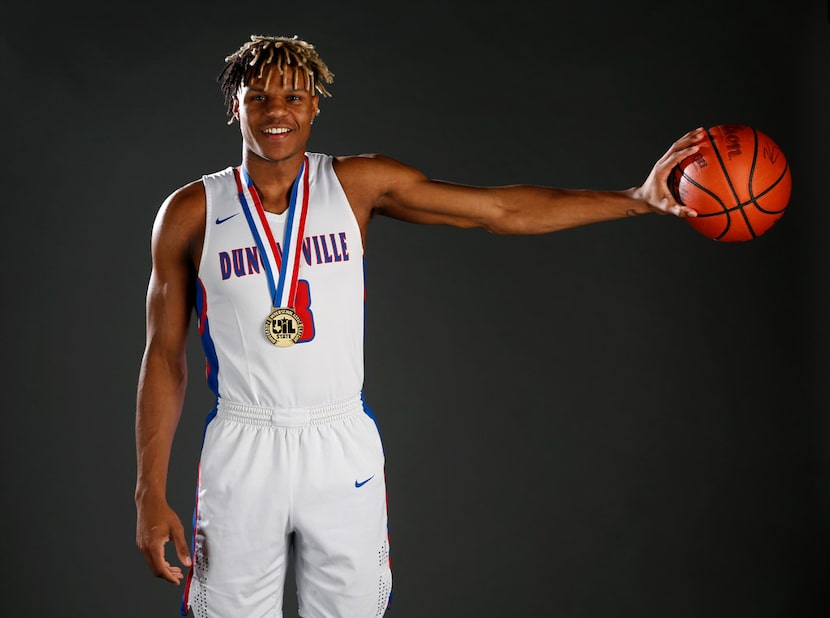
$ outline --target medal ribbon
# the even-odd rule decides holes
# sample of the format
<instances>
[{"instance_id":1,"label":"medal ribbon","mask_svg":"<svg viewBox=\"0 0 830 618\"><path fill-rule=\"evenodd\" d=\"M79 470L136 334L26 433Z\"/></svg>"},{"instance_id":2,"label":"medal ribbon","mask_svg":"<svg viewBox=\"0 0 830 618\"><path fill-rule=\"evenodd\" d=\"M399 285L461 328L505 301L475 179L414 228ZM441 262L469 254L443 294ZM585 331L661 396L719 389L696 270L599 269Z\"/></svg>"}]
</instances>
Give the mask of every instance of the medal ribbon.
<instances>
[{"instance_id":1,"label":"medal ribbon","mask_svg":"<svg viewBox=\"0 0 830 618\"><path fill-rule=\"evenodd\" d=\"M308 159L306 157L292 188L287 214L285 233L281 252L276 243L260 199L246 170L242 167L233 169L240 203L265 268L273 308L295 308L301 251L309 199Z\"/></svg>"}]
</instances>

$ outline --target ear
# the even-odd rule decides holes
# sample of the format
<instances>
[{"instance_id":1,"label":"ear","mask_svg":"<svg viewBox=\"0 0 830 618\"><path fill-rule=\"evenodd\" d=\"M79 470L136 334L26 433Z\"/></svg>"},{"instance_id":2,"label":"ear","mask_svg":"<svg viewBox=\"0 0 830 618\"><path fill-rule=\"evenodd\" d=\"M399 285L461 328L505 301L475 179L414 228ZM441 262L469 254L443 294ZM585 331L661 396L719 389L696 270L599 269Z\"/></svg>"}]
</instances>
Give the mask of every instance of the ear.
<instances>
[{"instance_id":1,"label":"ear","mask_svg":"<svg viewBox=\"0 0 830 618\"><path fill-rule=\"evenodd\" d=\"M312 123L314 118L320 113L319 104L319 95L315 94L312 99Z\"/></svg>"},{"instance_id":2,"label":"ear","mask_svg":"<svg viewBox=\"0 0 830 618\"><path fill-rule=\"evenodd\" d=\"M239 99L237 95L236 97L234 97L232 110L233 114L233 118L239 121Z\"/></svg>"}]
</instances>

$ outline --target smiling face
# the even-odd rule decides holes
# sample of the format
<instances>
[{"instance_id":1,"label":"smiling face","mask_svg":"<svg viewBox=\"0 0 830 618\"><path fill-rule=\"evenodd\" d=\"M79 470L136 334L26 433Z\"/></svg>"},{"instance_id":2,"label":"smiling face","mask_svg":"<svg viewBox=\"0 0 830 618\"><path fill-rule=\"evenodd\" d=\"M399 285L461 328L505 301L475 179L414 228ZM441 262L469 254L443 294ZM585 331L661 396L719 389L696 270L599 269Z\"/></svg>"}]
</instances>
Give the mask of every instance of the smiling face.
<instances>
[{"instance_id":1,"label":"smiling face","mask_svg":"<svg viewBox=\"0 0 830 618\"><path fill-rule=\"evenodd\" d=\"M293 68L287 67L282 74L276 66L268 66L261 77L253 76L240 87L233 105L233 115L239 121L244 147L244 159L252 156L271 162L285 162L303 157L310 134L311 125L318 112L318 96L309 89L305 74L301 70L295 79Z\"/></svg>"}]
</instances>

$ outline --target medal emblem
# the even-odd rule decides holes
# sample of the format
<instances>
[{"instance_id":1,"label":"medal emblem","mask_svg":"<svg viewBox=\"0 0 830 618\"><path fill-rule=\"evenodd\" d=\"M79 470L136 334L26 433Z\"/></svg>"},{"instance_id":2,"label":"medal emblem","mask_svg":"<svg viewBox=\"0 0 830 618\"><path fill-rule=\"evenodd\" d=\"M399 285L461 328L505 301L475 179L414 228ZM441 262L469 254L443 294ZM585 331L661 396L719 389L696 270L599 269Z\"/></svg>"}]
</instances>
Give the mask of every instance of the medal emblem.
<instances>
[{"instance_id":1,"label":"medal emblem","mask_svg":"<svg viewBox=\"0 0 830 618\"><path fill-rule=\"evenodd\" d=\"M301 338L303 331L303 324L298 314L290 308L278 308L273 310L265 321L265 335L271 343L278 347L288 347L293 345Z\"/></svg>"}]
</instances>

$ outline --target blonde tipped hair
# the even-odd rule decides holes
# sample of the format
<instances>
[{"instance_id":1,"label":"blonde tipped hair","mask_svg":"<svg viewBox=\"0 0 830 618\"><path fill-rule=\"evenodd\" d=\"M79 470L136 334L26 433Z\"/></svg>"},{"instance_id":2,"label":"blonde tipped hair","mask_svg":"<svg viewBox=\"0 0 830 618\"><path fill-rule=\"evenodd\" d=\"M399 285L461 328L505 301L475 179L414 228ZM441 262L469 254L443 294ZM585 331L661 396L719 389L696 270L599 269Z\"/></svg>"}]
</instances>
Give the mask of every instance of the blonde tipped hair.
<instances>
[{"instance_id":1,"label":"blonde tipped hair","mask_svg":"<svg viewBox=\"0 0 830 618\"><path fill-rule=\"evenodd\" d=\"M332 84L334 75L320 57L313 45L296 37L251 35L251 39L225 58L226 65L218 79L224 97L228 115L233 120L233 102L239 88L254 78L261 78L267 66L276 66L282 76L290 66L293 70L293 87L298 89L301 72L305 77L307 90L328 97L332 96L323 84Z\"/></svg>"}]
</instances>

